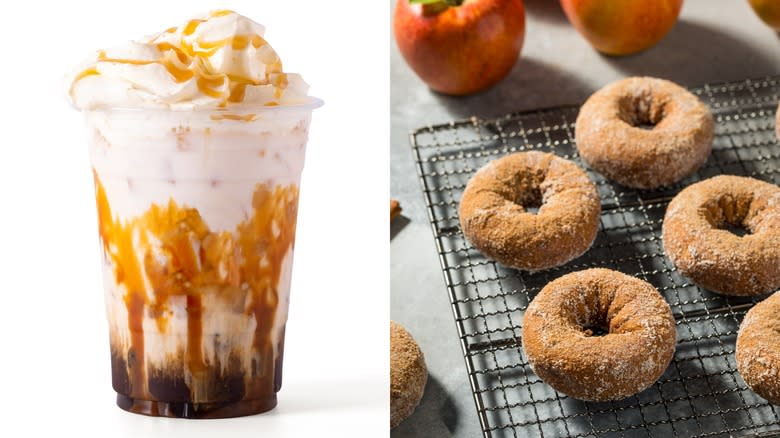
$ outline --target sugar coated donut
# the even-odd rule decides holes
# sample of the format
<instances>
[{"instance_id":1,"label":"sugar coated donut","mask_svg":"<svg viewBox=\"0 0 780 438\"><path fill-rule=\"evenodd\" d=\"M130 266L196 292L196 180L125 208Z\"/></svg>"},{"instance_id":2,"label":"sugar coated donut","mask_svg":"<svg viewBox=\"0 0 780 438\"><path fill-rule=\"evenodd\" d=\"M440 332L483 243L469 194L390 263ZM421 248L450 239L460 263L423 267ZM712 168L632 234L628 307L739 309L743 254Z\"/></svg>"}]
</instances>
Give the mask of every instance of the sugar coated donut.
<instances>
[{"instance_id":1,"label":"sugar coated donut","mask_svg":"<svg viewBox=\"0 0 780 438\"><path fill-rule=\"evenodd\" d=\"M584 171L572 162L549 153L537 152L518 152L490 162L479 170L467 184L459 206L460 225L467 239L485 255L507 266L532 271L545 269L561 265L581 255L590 248L597 234L600 215L600 200L595 186ZM526 209L535 206L540 207L535 214Z\"/></svg>"},{"instance_id":2,"label":"sugar coated donut","mask_svg":"<svg viewBox=\"0 0 780 438\"><path fill-rule=\"evenodd\" d=\"M758 295L770 292L780 287L780 187L752 178L728 175L721 175L688 186L671 201L667 209L663 224L663 244L667 255L680 272L705 288L726 295ZM728 231L729 226L741 227L749 233L741 236Z\"/></svg>"},{"instance_id":3,"label":"sugar coated donut","mask_svg":"<svg viewBox=\"0 0 780 438\"><path fill-rule=\"evenodd\" d=\"M752 390L773 404L780 405L780 292L777 292L753 307L746 315L739 329L736 345L736 358L737 368L743 379Z\"/></svg>"},{"instance_id":4,"label":"sugar coated donut","mask_svg":"<svg viewBox=\"0 0 780 438\"><path fill-rule=\"evenodd\" d=\"M390 325L390 373L391 395L391 410L390 427L394 428L414 412L422 397L427 379L427 371L423 354L418 345L409 333L400 325L391 320Z\"/></svg>"},{"instance_id":5,"label":"sugar coated donut","mask_svg":"<svg viewBox=\"0 0 780 438\"><path fill-rule=\"evenodd\" d=\"M577 147L580 155L588 165L611 180L628 187L643 189L656 188L674 183L693 173L707 160L712 148L714 122L710 111L697 97L685 89L667 80L645 77L631 77L608 85L591 96L582 107L577 118L575 134Z\"/></svg>"},{"instance_id":6,"label":"sugar coated donut","mask_svg":"<svg viewBox=\"0 0 780 438\"><path fill-rule=\"evenodd\" d=\"M618 400L640 392L650 386L664 373L674 354L676 345L675 323L669 306L652 285L639 279L612 270L596 268L567 274L546 285L532 301L525 313L522 330L522 344L530 365L537 375L556 390L577 399L595 401ZM606 332L603 336L595 336L593 331L600 329Z\"/></svg>"}]
</instances>

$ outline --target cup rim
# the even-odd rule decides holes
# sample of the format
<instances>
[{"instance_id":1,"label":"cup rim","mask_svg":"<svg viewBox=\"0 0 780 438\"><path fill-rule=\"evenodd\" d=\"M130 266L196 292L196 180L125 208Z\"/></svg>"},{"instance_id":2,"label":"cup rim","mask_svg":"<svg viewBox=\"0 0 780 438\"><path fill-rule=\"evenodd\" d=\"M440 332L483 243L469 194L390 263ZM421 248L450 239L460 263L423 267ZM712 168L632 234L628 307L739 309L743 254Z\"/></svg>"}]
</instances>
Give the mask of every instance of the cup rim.
<instances>
[{"instance_id":1,"label":"cup rim","mask_svg":"<svg viewBox=\"0 0 780 438\"><path fill-rule=\"evenodd\" d=\"M286 105L269 106L257 104L253 105L247 104L232 105L228 107L221 108L209 107L190 108L150 107L136 106L130 107L112 106L98 107L81 110L86 113L95 112L111 112L115 111L128 112L155 112L153 111L176 113L245 113L299 111L312 111L324 105L324 100L313 96L306 96L306 102Z\"/></svg>"}]
</instances>

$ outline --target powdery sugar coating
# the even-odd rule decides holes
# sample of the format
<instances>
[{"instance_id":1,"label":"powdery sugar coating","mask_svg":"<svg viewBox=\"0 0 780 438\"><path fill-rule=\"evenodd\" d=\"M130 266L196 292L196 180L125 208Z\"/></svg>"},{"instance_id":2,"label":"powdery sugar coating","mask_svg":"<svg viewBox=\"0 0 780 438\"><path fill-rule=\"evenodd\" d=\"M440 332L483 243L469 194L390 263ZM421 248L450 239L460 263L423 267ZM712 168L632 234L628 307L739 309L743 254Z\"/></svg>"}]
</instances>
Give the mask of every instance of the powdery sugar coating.
<instances>
[{"instance_id":1,"label":"powdery sugar coating","mask_svg":"<svg viewBox=\"0 0 780 438\"><path fill-rule=\"evenodd\" d=\"M728 175L721 175L694 184L684 189L671 201L665 215L663 226L663 241L665 252L680 272L707 289L726 295L757 295L767 293L780 287L780 187L752 178ZM723 228L728 225L741 226L751 233L740 237Z\"/></svg>"},{"instance_id":2,"label":"powdery sugar coating","mask_svg":"<svg viewBox=\"0 0 780 438\"><path fill-rule=\"evenodd\" d=\"M427 380L427 371L423 354L417 344L412 337L401 325L391 321L390 326L390 372L391 394L391 412L390 427L394 428L406 418L411 415L421 400Z\"/></svg>"},{"instance_id":3,"label":"powdery sugar coating","mask_svg":"<svg viewBox=\"0 0 780 438\"><path fill-rule=\"evenodd\" d=\"M738 370L749 387L758 394L774 404L780 404L780 292L778 291L762 302L753 307L747 314L740 327L736 344L736 361Z\"/></svg>"},{"instance_id":4,"label":"powdery sugar coating","mask_svg":"<svg viewBox=\"0 0 780 438\"><path fill-rule=\"evenodd\" d=\"M578 399L597 401L618 400L640 392L650 386L662 375L672 359L676 344L676 328L670 307L652 285L636 278L608 269L590 269L565 275L546 285L533 300L524 315L522 334L524 350L535 373L556 390ZM609 332L603 336L591 336L590 327L602 327Z\"/></svg>"},{"instance_id":5,"label":"powdery sugar coating","mask_svg":"<svg viewBox=\"0 0 780 438\"><path fill-rule=\"evenodd\" d=\"M714 122L710 111L698 98L683 88L669 81L646 77L634 77L615 82L603 88L591 96L582 107L576 121L576 141L579 154L593 168L612 180L632 188L649 189L672 184L693 173L707 160L712 148ZM652 125L652 129L644 129L640 126Z\"/></svg>"},{"instance_id":6,"label":"powdery sugar coating","mask_svg":"<svg viewBox=\"0 0 780 438\"><path fill-rule=\"evenodd\" d=\"M474 246L487 256L505 265L524 270L542 270L562 265L581 255L590 248L597 234L601 207L596 187L584 171L572 162L549 153L535 152L518 152L490 162L476 173L468 183L459 206L460 223L465 235ZM527 211L525 207L541 205L536 215Z\"/></svg>"}]
</instances>

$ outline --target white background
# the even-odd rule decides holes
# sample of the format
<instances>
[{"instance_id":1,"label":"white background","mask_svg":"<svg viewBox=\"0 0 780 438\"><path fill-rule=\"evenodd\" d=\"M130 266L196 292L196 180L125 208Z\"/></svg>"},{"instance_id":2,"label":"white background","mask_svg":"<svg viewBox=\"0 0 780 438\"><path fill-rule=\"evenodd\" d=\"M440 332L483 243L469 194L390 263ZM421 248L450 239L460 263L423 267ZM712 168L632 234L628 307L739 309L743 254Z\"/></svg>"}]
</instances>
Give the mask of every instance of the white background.
<instances>
[{"instance_id":1,"label":"white background","mask_svg":"<svg viewBox=\"0 0 780 438\"><path fill-rule=\"evenodd\" d=\"M265 1L73 1L16 2L3 6L1 87L0 230L0 436L102 436L229 437L382 436L388 433L388 127L388 10L385 2ZM267 26L266 38L282 57L286 71L302 73L313 94L327 103L314 114L303 179L285 354L284 381L276 411L240 419L197 421L152 418L127 413L116 407L110 377L110 362L102 289L93 188L81 115L66 104L61 77L95 50L178 25L201 11L231 8Z\"/></svg>"}]
</instances>

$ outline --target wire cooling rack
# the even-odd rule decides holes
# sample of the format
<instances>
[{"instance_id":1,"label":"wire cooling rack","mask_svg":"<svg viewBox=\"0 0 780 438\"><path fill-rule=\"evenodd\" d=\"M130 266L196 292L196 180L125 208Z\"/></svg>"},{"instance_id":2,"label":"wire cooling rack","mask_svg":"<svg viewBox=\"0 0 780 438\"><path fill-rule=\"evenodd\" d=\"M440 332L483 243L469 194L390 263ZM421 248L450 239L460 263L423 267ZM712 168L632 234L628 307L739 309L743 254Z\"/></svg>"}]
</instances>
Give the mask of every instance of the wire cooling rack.
<instances>
[{"instance_id":1,"label":"wire cooling rack","mask_svg":"<svg viewBox=\"0 0 780 438\"><path fill-rule=\"evenodd\" d=\"M578 156L573 138L578 105L512 114L492 120L473 119L422 128L410 133L411 143L481 425L485 437L680 436L780 436L780 406L772 406L748 388L736 370L734 354L737 329L746 311L760 299L729 298L701 289L677 272L662 250L661 223L668 202L682 187L718 174L734 174L750 176L776 184L780 183L780 145L775 136L775 113L780 97L780 76L708 85L690 90L710 106L717 121L712 155L697 174L662 190L637 191L608 182L599 173L588 171L602 198L601 225L595 244L586 254L562 267L533 274L507 268L484 257L466 241L459 227L457 208L466 183L475 171L488 162L509 153L526 150L550 151L585 166ZM563 274L592 267L606 267L639 277L653 284L668 301L677 320L678 346L672 363L657 383L641 393L621 401L601 403L579 401L556 392L532 372L522 348L521 329L524 310L542 286Z\"/></svg>"}]
</instances>

